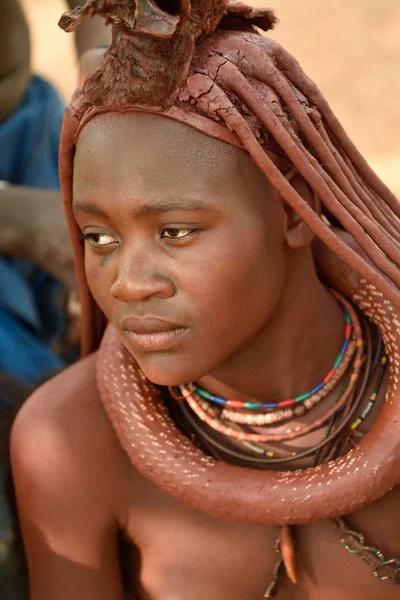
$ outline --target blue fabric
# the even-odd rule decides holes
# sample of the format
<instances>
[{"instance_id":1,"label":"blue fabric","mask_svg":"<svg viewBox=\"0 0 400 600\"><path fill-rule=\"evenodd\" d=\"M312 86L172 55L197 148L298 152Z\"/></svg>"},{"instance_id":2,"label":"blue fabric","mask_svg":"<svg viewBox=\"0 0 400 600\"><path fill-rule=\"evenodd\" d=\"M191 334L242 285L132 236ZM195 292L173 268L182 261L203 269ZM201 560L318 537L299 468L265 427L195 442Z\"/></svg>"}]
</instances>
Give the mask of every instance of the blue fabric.
<instances>
[{"instance_id":1,"label":"blue fabric","mask_svg":"<svg viewBox=\"0 0 400 600\"><path fill-rule=\"evenodd\" d=\"M61 285L43 271L28 261L10 258L0 254L0 370L28 382L35 383L51 371L64 366L63 362L52 352L50 344L63 326L63 316L57 305L57 296L61 289ZM37 76L33 76L24 98L14 113L0 125L0 179L12 184L39 188L58 189L58 150L64 107L57 93L49 83Z\"/></svg>"},{"instance_id":2,"label":"blue fabric","mask_svg":"<svg viewBox=\"0 0 400 600\"><path fill-rule=\"evenodd\" d=\"M2 150L0 157L0 178L12 184L54 189L59 189L58 170L58 150L64 107L55 89L46 81L36 76L33 76L24 98L18 108L7 120L0 124L0 146Z\"/></svg>"}]
</instances>

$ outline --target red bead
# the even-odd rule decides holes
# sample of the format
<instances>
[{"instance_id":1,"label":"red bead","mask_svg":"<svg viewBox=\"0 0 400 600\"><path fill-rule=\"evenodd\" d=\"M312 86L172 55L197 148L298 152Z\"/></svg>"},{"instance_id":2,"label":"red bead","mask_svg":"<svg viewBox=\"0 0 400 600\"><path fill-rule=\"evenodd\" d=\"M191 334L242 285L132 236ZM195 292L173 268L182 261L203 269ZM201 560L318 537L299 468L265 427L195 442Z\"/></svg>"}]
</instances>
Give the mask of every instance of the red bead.
<instances>
[{"instance_id":1,"label":"red bead","mask_svg":"<svg viewBox=\"0 0 400 600\"><path fill-rule=\"evenodd\" d=\"M231 400L230 400L226 402L226 406L227 406L230 408L235 408L242 409L244 405L244 403L239 401Z\"/></svg>"},{"instance_id":2,"label":"red bead","mask_svg":"<svg viewBox=\"0 0 400 600\"><path fill-rule=\"evenodd\" d=\"M348 339L350 338L352 329L351 324L347 324L345 328L344 336L347 340Z\"/></svg>"},{"instance_id":3,"label":"red bead","mask_svg":"<svg viewBox=\"0 0 400 600\"><path fill-rule=\"evenodd\" d=\"M291 406L295 404L295 400L294 399L290 399L290 400L283 401L278 403L278 407L287 407Z\"/></svg>"},{"instance_id":4,"label":"red bead","mask_svg":"<svg viewBox=\"0 0 400 600\"><path fill-rule=\"evenodd\" d=\"M335 369L332 369L327 375L323 381L324 384L328 383L332 378L334 375L336 371Z\"/></svg>"}]
</instances>

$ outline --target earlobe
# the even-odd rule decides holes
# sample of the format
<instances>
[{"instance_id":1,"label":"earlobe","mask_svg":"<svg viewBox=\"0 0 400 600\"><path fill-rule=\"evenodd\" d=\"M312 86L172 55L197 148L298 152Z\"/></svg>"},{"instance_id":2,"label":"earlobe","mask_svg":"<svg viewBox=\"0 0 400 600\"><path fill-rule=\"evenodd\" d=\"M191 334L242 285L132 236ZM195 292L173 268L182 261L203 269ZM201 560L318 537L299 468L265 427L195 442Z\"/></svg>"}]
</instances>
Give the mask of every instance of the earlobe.
<instances>
[{"instance_id":1,"label":"earlobe","mask_svg":"<svg viewBox=\"0 0 400 600\"><path fill-rule=\"evenodd\" d=\"M284 201L284 209L286 213L286 220L287 224L286 231L286 241L288 246L292 249L301 249L310 246L315 236L311 230L295 211ZM321 206L319 198L294 167L286 176L289 182L296 191L302 198L317 214L321 214Z\"/></svg>"}]
</instances>

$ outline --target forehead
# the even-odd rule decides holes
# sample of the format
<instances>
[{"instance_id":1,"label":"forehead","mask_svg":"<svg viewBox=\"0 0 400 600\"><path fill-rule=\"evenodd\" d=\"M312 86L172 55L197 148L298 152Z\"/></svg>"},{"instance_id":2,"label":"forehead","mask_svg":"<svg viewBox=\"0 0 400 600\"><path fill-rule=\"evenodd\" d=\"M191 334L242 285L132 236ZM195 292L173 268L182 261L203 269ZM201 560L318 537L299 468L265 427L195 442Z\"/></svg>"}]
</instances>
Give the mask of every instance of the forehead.
<instances>
[{"instance_id":1,"label":"forehead","mask_svg":"<svg viewBox=\"0 0 400 600\"><path fill-rule=\"evenodd\" d=\"M214 187L239 185L244 186L257 179L265 184L265 180L247 153L242 150L210 137L187 126L162 116L136 113L122 114L110 113L96 116L84 127L77 144L74 167L74 186L105 185L121 186L130 184L152 186L185 184L189 186Z\"/></svg>"},{"instance_id":2,"label":"forehead","mask_svg":"<svg viewBox=\"0 0 400 600\"><path fill-rule=\"evenodd\" d=\"M81 146L85 146L102 141L117 145L122 145L127 148L140 144L141 150L149 149L152 154L160 155L166 146L172 151L189 158L206 159L208 154L235 161L245 160L247 153L226 143L208 136L193 128L165 116L139 112L119 113L110 112L96 115L84 127L77 142L78 153ZM156 152L159 147L160 152Z\"/></svg>"}]
</instances>

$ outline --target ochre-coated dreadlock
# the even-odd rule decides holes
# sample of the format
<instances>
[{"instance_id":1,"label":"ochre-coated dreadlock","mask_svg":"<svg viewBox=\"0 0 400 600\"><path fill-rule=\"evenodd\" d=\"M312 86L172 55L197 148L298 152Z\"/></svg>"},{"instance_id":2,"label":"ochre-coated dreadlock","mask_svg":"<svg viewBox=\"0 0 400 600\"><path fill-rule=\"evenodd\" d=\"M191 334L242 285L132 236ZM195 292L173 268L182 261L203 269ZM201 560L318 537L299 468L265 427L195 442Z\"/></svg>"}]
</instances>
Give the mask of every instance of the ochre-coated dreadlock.
<instances>
[{"instance_id":1,"label":"ochre-coated dreadlock","mask_svg":"<svg viewBox=\"0 0 400 600\"><path fill-rule=\"evenodd\" d=\"M63 145L71 149L71 141L66 142L65 137L76 136L83 124L96 113L117 110L122 112L132 109L156 112L178 119L206 133L226 140L226 135L215 133L209 119L223 125L235 134L232 142L246 149L270 182L284 199L302 218L316 235L341 259L379 289L400 310L400 205L397 199L371 169L350 140L315 84L306 76L295 59L276 42L257 33L256 27L268 30L274 26L277 18L270 9L253 9L240 2L215 0L88 0L84 6L63 16L59 24L68 31L75 30L85 18L98 14L113 25L113 40L101 66L86 82L82 90L77 93L66 121ZM283 173L290 168L296 168L322 202L324 215L347 230L365 253L366 259L346 245L294 189ZM72 194L68 190L66 202L70 204ZM72 166L65 168L69 178Z\"/></svg>"}]
</instances>

